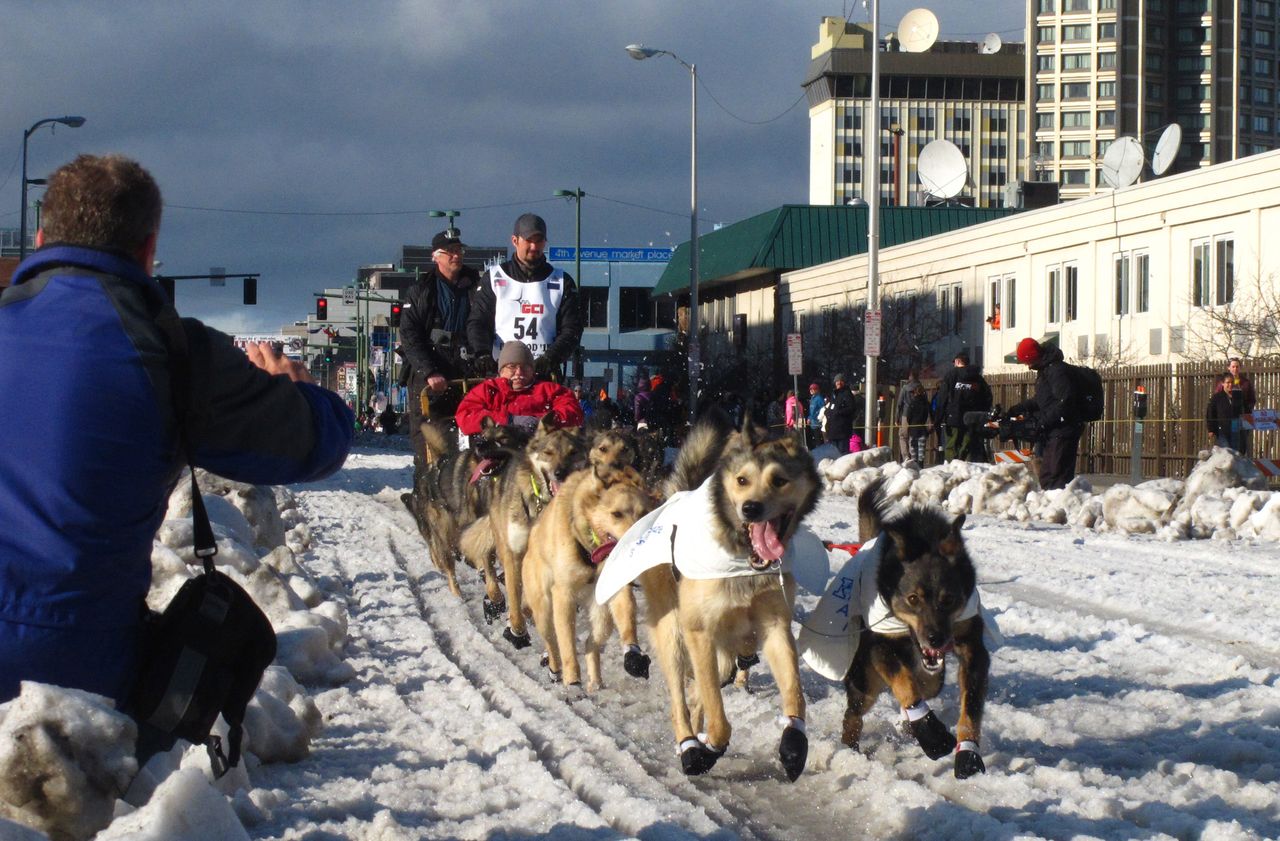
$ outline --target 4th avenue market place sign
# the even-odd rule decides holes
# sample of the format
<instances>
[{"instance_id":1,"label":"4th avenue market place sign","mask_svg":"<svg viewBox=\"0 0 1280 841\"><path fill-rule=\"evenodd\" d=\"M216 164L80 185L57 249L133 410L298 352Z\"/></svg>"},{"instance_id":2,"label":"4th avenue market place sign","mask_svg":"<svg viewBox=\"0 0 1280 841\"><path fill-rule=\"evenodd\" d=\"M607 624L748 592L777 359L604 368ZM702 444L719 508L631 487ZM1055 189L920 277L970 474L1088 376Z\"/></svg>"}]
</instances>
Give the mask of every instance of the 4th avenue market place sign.
<instances>
[{"instance_id":1,"label":"4th avenue market place sign","mask_svg":"<svg viewBox=\"0 0 1280 841\"><path fill-rule=\"evenodd\" d=\"M583 248L581 260L587 262L646 263L666 263L671 259L674 249L668 248ZM549 248L548 260L554 263L572 262L575 258L575 249L571 247L558 247Z\"/></svg>"}]
</instances>

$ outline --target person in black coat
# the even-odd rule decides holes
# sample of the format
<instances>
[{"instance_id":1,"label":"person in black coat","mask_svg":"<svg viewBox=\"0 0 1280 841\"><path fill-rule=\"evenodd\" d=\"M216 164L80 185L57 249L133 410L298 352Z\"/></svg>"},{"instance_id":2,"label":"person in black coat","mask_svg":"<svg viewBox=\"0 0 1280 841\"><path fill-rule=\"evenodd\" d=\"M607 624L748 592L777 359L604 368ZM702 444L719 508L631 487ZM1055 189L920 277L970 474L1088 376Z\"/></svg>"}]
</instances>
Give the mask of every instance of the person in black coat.
<instances>
[{"instance_id":1,"label":"person in black coat","mask_svg":"<svg viewBox=\"0 0 1280 841\"><path fill-rule=\"evenodd\" d=\"M1211 440L1218 446L1230 448L1239 452L1243 452L1241 431L1239 419L1245 412L1245 394L1236 382L1235 375L1227 373L1221 377L1209 402L1206 412L1206 423Z\"/></svg>"},{"instance_id":2,"label":"person in black coat","mask_svg":"<svg viewBox=\"0 0 1280 841\"><path fill-rule=\"evenodd\" d=\"M1022 416L1032 420L1038 431L1038 441L1041 447L1040 484L1046 490L1065 487L1074 477L1079 444L1084 425L1077 415L1076 402L1079 397L1068 365L1060 348L1043 346L1028 336L1017 345L1017 360L1037 372L1034 397L1010 408L1007 414L1010 418Z\"/></svg>"},{"instance_id":3,"label":"person in black coat","mask_svg":"<svg viewBox=\"0 0 1280 841\"><path fill-rule=\"evenodd\" d=\"M977 366L970 363L968 355L962 351L955 356L953 369L944 376L938 392L938 416L946 427L945 454L946 460L959 459L978 462L986 462L985 439L977 425L965 423L965 416L971 412L985 412L991 409L993 400L991 389Z\"/></svg>"},{"instance_id":4,"label":"person in black coat","mask_svg":"<svg viewBox=\"0 0 1280 841\"><path fill-rule=\"evenodd\" d=\"M826 440L834 445L841 454L849 453L849 442L853 431L856 412L855 400L846 382L844 374L837 374L834 380L835 389L831 397L831 406L827 409Z\"/></svg>"}]
</instances>

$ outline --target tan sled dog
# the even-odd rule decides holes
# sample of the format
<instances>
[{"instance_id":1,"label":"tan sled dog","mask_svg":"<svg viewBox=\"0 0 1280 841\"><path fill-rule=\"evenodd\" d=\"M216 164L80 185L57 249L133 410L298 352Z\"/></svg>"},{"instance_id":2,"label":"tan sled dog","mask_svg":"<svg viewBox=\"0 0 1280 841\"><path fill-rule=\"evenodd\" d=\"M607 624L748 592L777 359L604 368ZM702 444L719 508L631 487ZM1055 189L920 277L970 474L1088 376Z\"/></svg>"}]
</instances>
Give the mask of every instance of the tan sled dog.
<instances>
[{"instance_id":1,"label":"tan sled dog","mask_svg":"<svg viewBox=\"0 0 1280 841\"><path fill-rule=\"evenodd\" d=\"M571 475L532 528L523 567L526 600L536 626L546 645L548 669L568 686L581 684L581 676L577 651L576 615L580 606L588 606L591 629L586 645L588 692L601 687L600 651L616 623L624 648L624 668L634 676L647 678L649 659L640 653L635 620L636 604L631 588L623 588L605 608L596 606L589 595L608 556L622 534L656 505L656 500L644 489L641 475L631 466L618 467L598 462ZM609 447L619 435L605 432L591 451L594 463L599 449Z\"/></svg>"},{"instance_id":2,"label":"tan sled dog","mask_svg":"<svg viewBox=\"0 0 1280 841\"><path fill-rule=\"evenodd\" d=\"M798 779L808 755L804 726L805 702L801 689L796 644L790 627L796 585L788 569L795 558L790 550L800 520L816 505L821 486L812 459L795 438L767 440L749 424L735 434L706 420L692 431L677 460L668 490L693 492L674 498L628 533L604 570L596 601L608 598L638 569L647 604L647 619L670 693L671 719L684 771L691 775L707 772L728 747L731 732L720 690L733 676L736 657L754 655L759 643L778 687L787 724L778 750L787 778ZM825 568L826 556L816 538L805 531L805 551L812 556L815 547ZM705 720L706 741L694 735ZM687 684L691 674L696 691L690 699Z\"/></svg>"}]
</instances>

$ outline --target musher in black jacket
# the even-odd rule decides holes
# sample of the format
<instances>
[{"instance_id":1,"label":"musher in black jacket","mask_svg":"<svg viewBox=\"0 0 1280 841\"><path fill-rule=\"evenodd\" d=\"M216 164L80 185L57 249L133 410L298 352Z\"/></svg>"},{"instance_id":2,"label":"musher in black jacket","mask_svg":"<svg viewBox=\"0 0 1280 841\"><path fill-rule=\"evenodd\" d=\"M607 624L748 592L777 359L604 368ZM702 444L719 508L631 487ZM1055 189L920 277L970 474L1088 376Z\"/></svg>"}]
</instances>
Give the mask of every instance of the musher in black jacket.
<instances>
[{"instance_id":1,"label":"musher in black jacket","mask_svg":"<svg viewBox=\"0 0 1280 841\"><path fill-rule=\"evenodd\" d=\"M958 459L977 462L986 462L985 439L977 425L965 423L965 416L971 412L985 412L991 409L993 401L991 389L977 366L970 363L967 353L961 352L954 357L954 366L944 377L939 387L937 412L940 420L946 427L945 456L947 460Z\"/></svg>"},{"instance_id":2,"label":"musher in black jacket","mask_svg":"<svg viewBox=\"0 0 1280 841\"><path fill-rule=\"evenodd\" d=\"M526 344L534 354L536 373L563 381L563 365L579 347L584 324L577 284L572 276L552 266L545 258L546 224L538 215L527 213L516 219L512 239L514 258L489 270L472 299L465 332L480 373L496 373L496 356L506 341L517 340Z\"/></svg>"},{"instance_id":3,"label":"musher in black jacket","mask_svg":"<svg viewBox=\"0 0 1280 841\"><path fill-rule=\"evenodd\" d=\"M1047 490L1065 487L1074 477L1079 444L1084 424L1079 420L1076 405L1079 396L1069 368L1059 347L1044 347L1033 338L1024 338L1017 347L1017 360L1037 372L1034 397L1010 408L1007 417L1025 416L1033 420L1039 431L1039 441L1042 447L1039 479L1042 489Z\"/></svg>"},{"instance_id":4,"label":"musher in black jacket","mask_svg":"<svg viewBox=\"0 0 1280 841\"><path fill-rule=\"evenodd\" d=\"M415 453L415 481L421 468L421 444L422 396L424 391L429 401L431 417L451 422L462 395L461 383L450 386L450 381L470 375L465 329L470 310L470 299L480 282L478 272L462 264L465 247L456 228L451 228L436 235L432 241L433 268L421 276L408 291L402 310L400 333L401 348L410 368L408 383L409 430Z\"/></svg>"}]
</instances>

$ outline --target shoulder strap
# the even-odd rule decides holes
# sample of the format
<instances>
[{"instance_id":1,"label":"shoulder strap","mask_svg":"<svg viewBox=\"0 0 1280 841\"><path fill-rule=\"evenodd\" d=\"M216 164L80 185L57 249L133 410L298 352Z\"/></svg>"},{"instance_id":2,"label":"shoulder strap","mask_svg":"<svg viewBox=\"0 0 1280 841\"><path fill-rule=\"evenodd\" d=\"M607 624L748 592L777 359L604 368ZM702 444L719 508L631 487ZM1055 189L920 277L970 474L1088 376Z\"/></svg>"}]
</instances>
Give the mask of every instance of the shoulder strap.
<instances>
[{"instance_id":1,"label":"shoulder strap","mask_svg":"<svg viewBox=\"0 0 1280 841\"><path fill-rule=\"evenodd\" d=\"M206 573L214 572L213 558L217 553L217 546L197 482L188 430L188 421L191 399L191 362L187 337L180 318L171 306L164 306L157 315L155 321L165 342L169 355L170 389L175 415L176 434L191 475L193 531L195 556L202 559Z\"/></svg>"}]
</instances>

